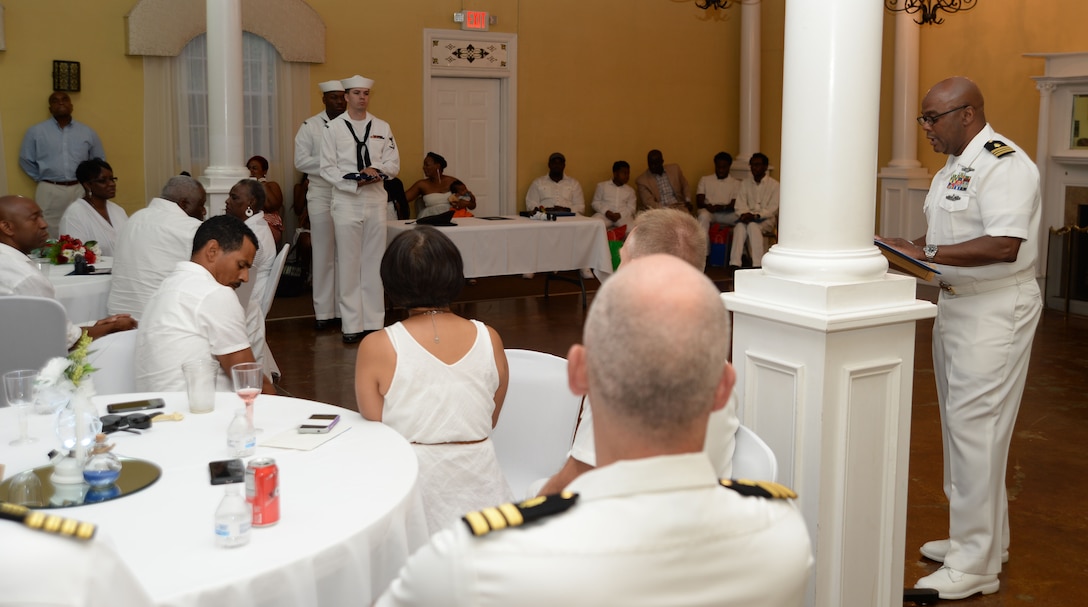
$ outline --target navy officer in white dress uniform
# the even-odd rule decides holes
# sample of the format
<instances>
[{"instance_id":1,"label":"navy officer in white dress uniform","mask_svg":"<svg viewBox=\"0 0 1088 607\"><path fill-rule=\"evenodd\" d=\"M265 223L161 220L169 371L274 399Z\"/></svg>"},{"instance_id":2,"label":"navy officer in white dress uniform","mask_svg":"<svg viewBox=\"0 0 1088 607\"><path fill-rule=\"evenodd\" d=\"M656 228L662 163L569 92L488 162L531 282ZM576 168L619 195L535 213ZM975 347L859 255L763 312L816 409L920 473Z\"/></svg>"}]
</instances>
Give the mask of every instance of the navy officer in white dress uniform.
<instances>
[{"instance_id":1,"label":"navy officer in white dress uniform","mask_svg":"<svg viewBox=\"0 0 1088 607\"><path fill-rule=\"evenodd\" d=\"M1037 167L1023 150L995 131L986 121L982 93L972 81L958 76L939 82L923 99L919 121L934 151L948 155L947 163L934 177L924 205L928 226L924 238L885 240L907 255L936 264L942 285L933 332L933 359L942 424L944 456L944 489L950 505L949 538L930 541L921 547L922 556L945 563L939 570L919 580L915 587L938 589L941 599L962 599L977 593L989 594L999 590L998 575L1008 557L1009 533L1005 479L1009 446L1025 384L1032 342L1041 312L1041 295L1035 277L1041 210L1040 180Z\"/></svg>"},{"instance_id":2,"label":"navy officer in white dress uniform","mask_svg":"<svg viewBox=\"0 0 1088 607\"><path fill-rule=\"evenodd\" d=\"M612 605L801 606L813 559L807 528L787 489L779 485L720 481L702 448L710 412L726 405L736 377L727 360L729 339L727 317L716 288L704 275L676 257L655 254L624 265L597 294L585 325L584 345L574 345L569 352L569 384L574 393L590 395L594 403L597 468L580 475L563 493L469 513L459 524L439 532L409 560L377 606L517 605L522 607Z\"/></svg>"}]
</instances>

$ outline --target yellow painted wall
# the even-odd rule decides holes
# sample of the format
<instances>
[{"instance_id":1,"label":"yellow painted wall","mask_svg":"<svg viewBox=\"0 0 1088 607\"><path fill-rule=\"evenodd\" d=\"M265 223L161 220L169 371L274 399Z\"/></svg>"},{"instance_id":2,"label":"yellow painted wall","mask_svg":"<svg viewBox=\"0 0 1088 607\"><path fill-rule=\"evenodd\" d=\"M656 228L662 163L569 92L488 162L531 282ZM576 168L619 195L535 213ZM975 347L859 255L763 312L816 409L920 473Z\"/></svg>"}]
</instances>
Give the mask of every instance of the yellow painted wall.
<instances>
[{"instance_id":1,"label":"yellow painted wall","mask_svg":"<svg viewBox=\"0 0 1088 607\"><path fill-rule=\"evenodd\" d=\"M108 161L119 178L117 199L130 213L146 205L143 195L143 100L142 59L125 55L124 15L130 10L131 1L109 0L78 2L59 0L4 0L4 24L7 50L0 52L0 109L9 193L33 196L36 184L18 167L18 151L24 133L30 125L49 118L47 100L52 91L52 60L79 61L82 74L81 92L69 93L74 105L74 118L93 127L103 141Z\"/></svg>"},{"instance_id":2,"label":"yellow painted wall","mask_svg":"<svg viewBox=\"0 0 1088 607\"><path fill-rule=\"evenodd\" d=\"M985 97L986 117L995 129L1020 145L1032 158L1036 158L1039 105L1039 94L1031 77L1044 74L1044 59L1023 57L1023 53L1087 51L1088 44L1082 29L1088 21L1088 3L1078 0L984 0L969 12L949 16L941 26L924 26L921 33L920 78L920 95L924 95L929 86L944 78L955 75L968 76L978 83ZM934 153L919 128L919 160L933 172L943 166L945 158Z\"/></svg>"},{"instance_id":3,"label":"yellow painted wall","mask_svg":"<svg viewBox=\"0 0 1088 607\"><path fill-rule=\"evenodd\" d=\"M521 199L531 179L544 173L547 154L558 149L568 156L568 170L590 193L595 182L608 178L611 162L622 157L632 164L634 176L645 168L645 152L654 147L662 149L668 162L679 162L691 182L712 170L711 156L719 150L738 152L739 9L732 9L727 20L706 20L690 0L309 0L327 24L327 63L311 67L312 89L320 81L361 73L376 80L372 111L390 122L401 145L403 178L408 183L422 176L419 166L423 155L422 29L454 29L452 13L466 8L489 11L499 19L493 30L518 34L518 194ZM32 195L33 185L17 166L17 151L26 127L45 118L52 59L80 60L83 73L83 92L72 94L76 117L97 129L120 181L118 199L132 212L145 202L127 194L142 192L143 125L142 60L124 55L124 18L136 0L4 0L7 50L0 53L0 107L9 191ZM949 16L943 25L922 28L920 90L949 75L964 74L978 81L987 97L987 114L993 125L1034 155L1039 99L1030 76L1042 73L1042 60L1021 58L1022 52L1086 50L1078 24L1088 22L1088 4L1080 0L985 0L970 12ZM762 0L762 100L761 147L776 166L780 161L783 40L786 0ZM885 19L884 70L881 83L883 106L890 111L893 29L890 15ZM882 115L878 164L883 167L890 157L890 122ZM929 149L919 130L919 159L932 171L944 162ZM315 89L311 111L321 108Z\"/></svg>"}]
</instances>

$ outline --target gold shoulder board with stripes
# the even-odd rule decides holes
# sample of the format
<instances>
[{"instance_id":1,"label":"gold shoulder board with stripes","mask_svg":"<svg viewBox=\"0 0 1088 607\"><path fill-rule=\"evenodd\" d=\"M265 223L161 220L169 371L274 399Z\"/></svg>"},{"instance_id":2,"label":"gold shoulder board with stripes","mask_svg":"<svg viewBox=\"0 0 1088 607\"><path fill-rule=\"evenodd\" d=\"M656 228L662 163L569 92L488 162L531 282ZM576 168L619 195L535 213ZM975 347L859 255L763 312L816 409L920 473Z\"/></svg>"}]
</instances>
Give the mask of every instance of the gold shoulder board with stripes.
<instances>
[{"instance_id":1,"label":"gold shoulder board with stripes","mask_svg":"<svg viewBox=\"0 0 1088 607\"><path fill-rule=\"evenodd\" d=\"M745 496L750 496L774 499L793 499L797 498L797 494L787 486L777 483L769 481L757 481L741 479L721 479L720 484L724 487L731 489Z\"/></svg>"},{"instance_id":2,"label":"gold shoulder board with stripes","mask_svg":"<svg viewBox=\"0 0 1088 607\"><path fill-rule=\"evenodd\" d=\"M35 530L85 541L92 539L97 528L94 524L61 517L53 514L46 514L39 511L29 509L24 506L0 502L0 519L5 519L20 523L27 527Z\"/></svg>"},{"instance_id":3,"label":"gold shoulder board with stripes","mask_svg":"<svg viewBox=\"0 0 1088 607\"><path fill-rule=\"evenodd\" d=\"M516 504L508 503L468 513L461 518L474 536L483 536L493 531L520 526L526 523L566 511L576 503L578 494L567 492L557 494L535 497Z\"/></svg>"},{"instance_id":4,"label":"gold shoulder board with stripes","mask_svg":"<svg viewBox=\"0 0 1088 607\"><path fill-rule=\"evenodd\" d=\"M1015 153L1015 149L1000 140L992 140L985 144L985 149L996 157L1000 158L1011 153Z\"/></svg>"}]
</instances>

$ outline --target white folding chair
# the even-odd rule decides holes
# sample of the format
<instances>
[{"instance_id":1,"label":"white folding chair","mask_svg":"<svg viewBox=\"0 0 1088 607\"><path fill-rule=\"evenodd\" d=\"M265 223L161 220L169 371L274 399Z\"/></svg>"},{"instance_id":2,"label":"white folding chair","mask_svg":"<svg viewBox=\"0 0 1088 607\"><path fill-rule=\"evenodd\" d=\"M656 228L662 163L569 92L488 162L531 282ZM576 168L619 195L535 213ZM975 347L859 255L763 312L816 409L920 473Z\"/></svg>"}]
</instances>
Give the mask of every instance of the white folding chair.
<instances>
[{"instance_id":1,"label":"white folding chair","mask_svg":"<svg viewBox=\"0 0 1088 607\"><path fill-rule=\"evenodd\" d=\"M733 457L733 477L739 479L777 481L777 461L774 453L768 445L748 427L740 425L736 432L736 445Z\"/></svg>"},{"instance_id":2,"label":"white folding chair","mask_svg":"<svg viewBox=\"0 0 1088 607\"><path fill-rule=\"evenodd\" d=\"M0 364L0 375L9 371L23 369L41 369L50 358L67 356L67 315L62 305L54 299L28 296L0 296ZM0 386L0 403L6 404L6 399Z\"/></svg>"},{"instance_id":3,"label":"white folding chair","mask_svg":"<svg viewBox=\"0 0 1088 607\"><path fill-rule=\"evenodd\" d=\"M135 350L137 330L130 330L110 334L94 340L89 348L88 363L97 370L92 375L95 391L99 395L130 393L137 392L135 377Z\"/></svg>"},{"instance_id":4,"label":"white folding chair","mask_svg":"<svg viewBox=\"0 0 1088 607\"><path fill-rule=\"evenodd\" d=\"M571 445L581 400L569 391L567 381L567 360L550 354L528 350L506 349L510 372L509 387L498 423L491 436L501 468L517 499L526 496L530 483L555 474L561 468Z\"/></svg>"}]
</instances>

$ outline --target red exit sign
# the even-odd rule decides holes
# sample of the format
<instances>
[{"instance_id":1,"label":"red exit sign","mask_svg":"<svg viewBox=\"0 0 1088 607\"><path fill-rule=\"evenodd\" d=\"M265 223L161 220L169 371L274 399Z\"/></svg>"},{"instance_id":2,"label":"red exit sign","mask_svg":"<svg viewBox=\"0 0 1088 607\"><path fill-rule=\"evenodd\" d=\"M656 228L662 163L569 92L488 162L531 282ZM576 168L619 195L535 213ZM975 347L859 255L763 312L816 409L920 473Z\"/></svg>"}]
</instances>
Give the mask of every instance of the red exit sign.
<instances>
[{"instance_id":1,"label":"red exit sign","mask_svg":"<svg viewBox=\"0 0 1088 607\"><path fill-rule=\"evenodd\" d=\"M462 30L485 31L489 31L489 13L485 11L473 11L465 10L463 13Z\"/></svg>"}]
</instances>

